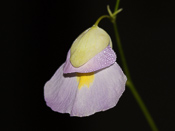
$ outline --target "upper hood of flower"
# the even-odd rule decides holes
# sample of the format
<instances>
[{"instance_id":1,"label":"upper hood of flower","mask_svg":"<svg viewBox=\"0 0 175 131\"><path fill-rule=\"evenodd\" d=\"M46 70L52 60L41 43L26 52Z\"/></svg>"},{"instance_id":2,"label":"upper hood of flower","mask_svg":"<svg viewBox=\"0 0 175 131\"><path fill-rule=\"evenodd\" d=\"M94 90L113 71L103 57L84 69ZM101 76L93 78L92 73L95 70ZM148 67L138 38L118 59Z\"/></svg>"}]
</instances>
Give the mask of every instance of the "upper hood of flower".
<instances>
[{"instance_id":1,"label":"upper hood of flower","mask_svg":"<svg viewBox=\"0 0 175 131\"><path fill-rule=\"evenodd\" d=\"M87 62L97 54L107 47L109 44L112 48L112 43L109 35L102 29L97 26L93 26L89 29L88 29L81 34L73 43L71 47L70 54L71 52L70 60L71 64L75 67L79 67L86 63Z\"/></svg>"}]
</instances>

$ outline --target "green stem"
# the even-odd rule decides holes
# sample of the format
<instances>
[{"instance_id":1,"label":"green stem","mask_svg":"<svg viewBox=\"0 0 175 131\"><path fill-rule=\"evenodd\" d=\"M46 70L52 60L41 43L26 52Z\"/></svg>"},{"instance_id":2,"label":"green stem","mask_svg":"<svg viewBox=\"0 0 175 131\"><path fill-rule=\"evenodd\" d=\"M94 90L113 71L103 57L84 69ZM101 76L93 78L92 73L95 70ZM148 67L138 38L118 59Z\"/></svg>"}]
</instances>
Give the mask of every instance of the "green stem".
<instances>
[{"instance_id":1,"label":"green stem","mask_svg":"<svg viewBox=\"0 0 175 131\"><path fill-rule=\"evenodd\" d=\"M152 130L153 131L158 131L158 129L155 124L152 117L151 116L143 101L140 96L132 82L128 68L124 54L121 44L119 35L117 30L117 26L116 23L113 23L115 33L116 37L117 45L118 45L118 49L121 59L124 71L126 75L128 80L127 81L127 85L131 91L133 95L140 107L144 115Z\"/></svg>"},{"instance_id":2,"label":"green stem","mask_svg":"<svg viewBox=\"0 0 175 131\"><path fill-rule=\"evenodd\" d=\"M129 81L128 80L127 85L131 91L133 95L140 107L147 121L150 126L150 127L152 130L153 131L158 131L158 129L155 124L152 117L151 116L149 112L144 103L135 87L132 82L133 81Z\"/></svg>"},{"instance_id":3,"label":"green stem","mask_svg":"<svg viewBox=\"0 0 175 131\"><path fill-rule=\"evenodd\" d=\"M120 0L117 0L115 7L114 12L117 11L119 6Z\"/></svg>"},{"instance_id":4,"label":"green stem","mask_svg":"<svg viewBox=\"0 0 175 131\"><path fill-rule=\"evenodd\" d=\"M116 42L117 42L118 49L121 59L124 71L126 75L128 80L127 81L127 85L131 91L134 97L142 111L149 125L152 130L153 131L158 131L158 128L157 128L155 123L148 110L140 96L133 83L131 79L130 73L128 68L124 53L122 47L121 40L120 42L120 37L118 31L117 25L115 21L116 19L116 17L114 17L114 19L112 23L113 23L114 30L116 38ZM114 12L118 10L120 0L117 0Z\"/></svg>"},{"instance_id":5,"label":"green stem","mask_svg":"<svg viewBox=\"0 0 175 131\"><path fill-rule=\"evenodd\" d=\"M99 17L97 21L95 22L94 26L98 26L99 22L104 18L110 18L110 16L108 15L104 15L100 17Z\"/></svg>"},{"instance_id":6,"label":"green stem","mask_svg":"<svg viewBox=\"0 0 175 131\"><path fill-rule=\"evenodd\" d=\"M117 42L118 49L121 59L123 67L124 70L126 75L127 75L127 79L130 80L131 80L130 74L129 71L125 57L122 47L119 34L117 29L117 25L115 21L114 21L113 25L116 38L116 42Z\"/></svg>"}]
</instances>

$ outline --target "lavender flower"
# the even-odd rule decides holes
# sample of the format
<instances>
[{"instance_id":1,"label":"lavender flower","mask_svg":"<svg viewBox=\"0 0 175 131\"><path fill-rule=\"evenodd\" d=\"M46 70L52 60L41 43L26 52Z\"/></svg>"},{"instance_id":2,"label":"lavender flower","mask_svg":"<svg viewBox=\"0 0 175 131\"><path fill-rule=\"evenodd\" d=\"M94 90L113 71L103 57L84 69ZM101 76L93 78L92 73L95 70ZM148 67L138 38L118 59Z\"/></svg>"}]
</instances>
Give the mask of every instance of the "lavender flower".
<instances>
[{"instance_id":1,"label":"lavender flower","mask_svg":"<svg viewBox=\"0 0 175 131\"><path fill-rule=\"evenodd\" d=\"M116 55L112 48L112 43L109 35L102 29L97 26L93 26L90 28L83 32L73 43L69 51L68 52L66 62L61 65L49 81L45 84L44 89L44 95L46 103L51 109L57 112L64 113L68 113L72 116L80 116L78 117L88 116L100 111L104 111L111 108L115 106L125 89L126 77L123 72L119 66L116 62Z\"/></svg>"}]
</instances>

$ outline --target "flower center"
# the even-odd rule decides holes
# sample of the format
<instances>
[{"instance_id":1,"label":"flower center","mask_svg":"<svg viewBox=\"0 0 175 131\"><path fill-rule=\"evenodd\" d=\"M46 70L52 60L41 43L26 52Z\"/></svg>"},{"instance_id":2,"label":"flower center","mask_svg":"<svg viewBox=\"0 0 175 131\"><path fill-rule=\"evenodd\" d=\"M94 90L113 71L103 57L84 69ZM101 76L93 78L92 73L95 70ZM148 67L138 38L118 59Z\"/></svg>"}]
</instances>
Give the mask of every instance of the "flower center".
<instances>
[{"instance_id":1,"label":"flower center","mask_svg":"<svg viewBox=\"0 0 175 131\"><path fill-rule=\"evenodd\" d=\"M80 83L78 85L78 89L80 89L84 86L88 87L89 88L93 83L95 76L94 77L94 72L90 72L92 73L77 73L77 83Z\"/></svg>"}]
</instances>

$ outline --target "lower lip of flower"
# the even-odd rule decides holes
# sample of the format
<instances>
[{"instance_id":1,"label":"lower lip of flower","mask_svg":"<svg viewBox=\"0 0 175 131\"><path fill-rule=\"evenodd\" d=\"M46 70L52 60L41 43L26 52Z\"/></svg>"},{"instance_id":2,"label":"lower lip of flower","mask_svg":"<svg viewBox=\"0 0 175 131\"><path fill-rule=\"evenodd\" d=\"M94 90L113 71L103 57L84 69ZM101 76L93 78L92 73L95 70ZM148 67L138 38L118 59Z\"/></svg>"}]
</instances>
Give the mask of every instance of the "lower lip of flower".
<instances>
[{"instance_id":1,"label":"lower lip of flower","mask_svg":"<svg viewBox=\"0 0 175 131\"><path fill-rule=\"evenodd\" d=\"M94 72L90 72L92 73L77 73L77 77L78 89L81 89L83 87L87 87L88 88L93 84L95 77Z\"/></svg>"}]
</instances>

